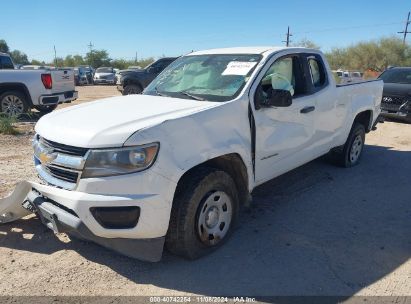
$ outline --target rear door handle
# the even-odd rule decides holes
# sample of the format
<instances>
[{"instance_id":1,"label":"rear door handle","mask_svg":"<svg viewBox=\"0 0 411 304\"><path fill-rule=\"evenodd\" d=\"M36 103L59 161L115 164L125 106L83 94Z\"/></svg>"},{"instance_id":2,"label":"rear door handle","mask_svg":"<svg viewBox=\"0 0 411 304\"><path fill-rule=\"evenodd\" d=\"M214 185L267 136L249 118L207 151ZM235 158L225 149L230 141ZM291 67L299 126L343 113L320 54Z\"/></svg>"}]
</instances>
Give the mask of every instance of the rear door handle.
<instances>
[{"instance_id":1,"label":"rear door handle","mask_svg":"<svg viewBox=\"0 0 411 304\"><path fill-rule=\"evenodd\" d=\"M300 110L300 114L301 113L305 114L311 112L315 110L315 107L313 106L307 106L309 107L304 107L304 108Z\"/></svg>"}]
</instances>

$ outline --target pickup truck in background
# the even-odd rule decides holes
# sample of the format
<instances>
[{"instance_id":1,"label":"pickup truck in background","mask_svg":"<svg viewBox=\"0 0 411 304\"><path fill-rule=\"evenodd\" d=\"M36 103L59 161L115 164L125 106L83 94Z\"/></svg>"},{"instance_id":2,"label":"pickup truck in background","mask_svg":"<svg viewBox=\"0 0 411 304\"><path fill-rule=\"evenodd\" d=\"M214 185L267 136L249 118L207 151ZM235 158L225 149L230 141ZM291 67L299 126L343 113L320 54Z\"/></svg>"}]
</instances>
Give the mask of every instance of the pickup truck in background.
<instances>
[{"instance_id":1,"label":"pickup truck in background","mask_svg":"<svg viewBox=\"0 0 411 304\"><path fill-rule=\"evenodd\" d=\"M258 185L330 152L338 164L344 167L352 167L359 163L364 146L366 133L374 129L380 110L383 82L379 80L345 85L336 85L324 55L317 50L302 48L247 47L208 50L191 53L174 61L144 90L143 94L109 98L56 111L41 118L35 128L36 134L33 140L35 167L43 183L22 181L10 196L0 200L0 222L11 222L34 211L48 228L92 241L131 257L157 262L161 257L164 244L172 253L193 259L211 252L222 245L228 239L239 220L239 209L249 203L253 189Z\"/></svg>"},{"instance_id":2,"label":"pickup truck in background","mask_svg":"<svg viewBox=\"0 0 411 304\"><path fill-rule=\"evenodd\" d=\"M383 72L379 77L384 83L383 96L381 106L383 116L390 118L397 118L411 123L411 67L393 67Z\"/></svg>"},{"instance_id":3,"label":"pickup truck in background","mask_svg":"<svg viewBox=\"0 0 411 304\"><path fill-rule=\"evenodd\" d=\"M152 63L143 69L129 69L120 71L116 74L117 84L117 88L123 95L136 94L140 94L149 83L166 68L172 62L177 59L173 57L164 57Z\"/></svg>"},{"instance_id":4,"label":"pickup truck in background","mask_svg":"<svg viewBox=\"0 0 411 304\"><path fill-rule=\"evenodd\" d=\"M70 102L76 99L78 95L74 85L74 72L70 69L21 69L17 70L4 68L3 62L12 62L9 55L2 53L0 59L3 68L0 71L0 111L10 116L16 116L28 112L32 107L43 113L48 113L55 109L59 103Z\"/></svg>"}]
</instances>

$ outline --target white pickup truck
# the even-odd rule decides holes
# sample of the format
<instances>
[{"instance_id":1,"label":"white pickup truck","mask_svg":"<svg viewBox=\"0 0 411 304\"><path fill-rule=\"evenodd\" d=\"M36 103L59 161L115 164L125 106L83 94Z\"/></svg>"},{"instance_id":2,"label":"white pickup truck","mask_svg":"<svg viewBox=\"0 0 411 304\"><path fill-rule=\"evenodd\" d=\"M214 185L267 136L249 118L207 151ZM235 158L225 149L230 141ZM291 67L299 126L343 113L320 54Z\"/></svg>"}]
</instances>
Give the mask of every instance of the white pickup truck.
<instances>
[{"instance_id":1,"label":"white pickup truck","mask_svg":"<svg viewBox=\"0 0 411 304\"><path fill-rule=\"evenodd\" d=\"M67 69L43 69L21 70L10 69L14 66L11 59L8 54L0 53L0 62L8 61L7 69L0 68L0 111L10 116L16 116L28 112L32 107L43 113L48 113L55 109L59 103L70 102L76 99L78 95L74 85L74 74L73 70Z\"/></svg>"},{"instance_id":2,"label":"white pickup truck","mask_svg":"<svg viewBox=\"0 0 411 304\"><path fill-rule=\"evenodd\" d=\"M0 201L0 222L10 222L33 212L51 229L90 240L129 256L149 261L158 261L161 257L164 245L173 253L189 258L197 258L221 246L231 234L239 216L239 209L248 203L254 188L267 181L329 152L333 153L341 166L350 167L358 164L364 145L365 134L373 129L378 120L383 84L380 80L342 86L336 85L324 56L317 50L298 48L249 47L208 50L191 53L178 59L169 66L144 90L143 94L109 98L56 111L41 118L35 127L36 133L33 142L36 169L44 184L33 182L21 182L10 196Z\"/></svg>"}]
</instances>

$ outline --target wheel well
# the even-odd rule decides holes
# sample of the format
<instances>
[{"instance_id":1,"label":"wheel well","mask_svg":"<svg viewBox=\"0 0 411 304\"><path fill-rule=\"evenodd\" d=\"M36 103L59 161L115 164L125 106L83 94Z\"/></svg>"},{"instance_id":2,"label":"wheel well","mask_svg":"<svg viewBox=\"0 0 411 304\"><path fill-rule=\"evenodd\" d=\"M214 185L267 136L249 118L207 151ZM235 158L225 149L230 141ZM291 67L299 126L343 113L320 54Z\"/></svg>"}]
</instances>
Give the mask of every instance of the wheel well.
<instances>
[{"instance_id":1,"label":"wheel well","mask_svg":"<svg viewBox=\"0 0 411 304\"><path fill-rule=\"evenodd\" d=\"M4 83L0 85L0 95L8 91L16 91L20 92L24 94L28 103L28 106L33 106L32 100L27 88L24 84L14 83Z\"/></svg>"},{"instance_id":2,"label":"wheel well","mask_svg":"<svg viewBox=\"0 0 411 304\"><path fill-rule=\"evenodd\" d=\"M139 81L132 79L125 79L124 82L124 87L131 84L133 85L137 85L138 86L142 89L143 89L143 87L139 82Z\"/></svg>"},{"instance_id":3,"label":"wheel well","mask_svg":"<svg viewBox=\"0 0 411 304\"><path fill-rule=\"evenodd\" d=\"M246 167L241 157L237 153L233 153L217 157L206 161L196 166L185 172L178 182L176 192L184 190L184 181L189 178L194 174L196 174L196 171L204 167L210 167L224 171L230 175L233 179L236 185L239 196L240 204L244 205L248 204L249 200L248 181L248 175Z\"/></svg>"},{"instance_id":4,"label":"wheel well","mask_svg":"<svg viewBox=\"0 0 411 304\"><path fill-rule=\"evenodd\" d=\"M367 110L357 114L357 115L354 120L354 123L358 122L359 123L363 125L367 133L368 132L371 130L372 111L371 110Z\"/></svg>"}]
</instances>

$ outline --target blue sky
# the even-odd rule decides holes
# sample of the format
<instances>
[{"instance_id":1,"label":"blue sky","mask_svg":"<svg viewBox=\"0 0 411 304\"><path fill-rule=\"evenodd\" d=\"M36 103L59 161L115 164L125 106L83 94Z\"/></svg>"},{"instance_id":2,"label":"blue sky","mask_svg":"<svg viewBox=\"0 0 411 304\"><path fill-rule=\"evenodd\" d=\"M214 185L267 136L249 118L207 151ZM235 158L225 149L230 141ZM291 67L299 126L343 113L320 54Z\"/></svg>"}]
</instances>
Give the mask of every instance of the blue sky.
<instances>
[{"instance_id":1,"label":"blue sky","mask_svg":"<svg viewBox=\"0 0 411 304\"><path fill-rule=\"evenodd\" d=\"M373 1L369 0L319 1L305 1L289 0L285 1L263 0L246 1L240 0L231 1L217 0L202 1L170 0L135 1L129 0L81 0L60 1L52 0L14 0L1 3L0 32L0 39L6 39L11 49L23 50L30 58L51 61L54 55L53 46L57 48L57 56L62 57L68 54L77 54L84 55L88 50L87 44L91 41L96 49L106 49L112 58L134 58L136 50L139 57L175 56L196 50L219 47L261 45L282 45L288 25L290 26L294 42L306 38L315 42L326 51L333 47L346 46L361 40L374 39L383 36L395 35L403 29L407 13L411 10L411 0ZM411 42L411 33L407 41Z\"/></svg>"}]
</instances>

